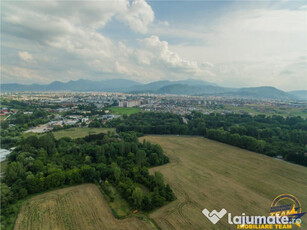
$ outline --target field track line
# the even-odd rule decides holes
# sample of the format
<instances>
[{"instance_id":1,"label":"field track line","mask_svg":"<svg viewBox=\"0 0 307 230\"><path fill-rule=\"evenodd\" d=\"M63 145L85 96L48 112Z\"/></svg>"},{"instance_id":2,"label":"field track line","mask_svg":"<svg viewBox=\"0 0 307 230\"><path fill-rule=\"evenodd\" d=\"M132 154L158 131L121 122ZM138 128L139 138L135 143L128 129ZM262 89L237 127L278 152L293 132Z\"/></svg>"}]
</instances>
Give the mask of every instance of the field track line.
<instances>
[{"instance_id":1,"label":"field track line","mask_svg":"<svg viewBox=\"0 0 307 230\"><path fill-rule=\"evenodd\" d=\"M168 220L164 218L160 218L162 222L163 221L169 228L169 229L176 230L176 229Z\"/></svg>"}]
</instances>

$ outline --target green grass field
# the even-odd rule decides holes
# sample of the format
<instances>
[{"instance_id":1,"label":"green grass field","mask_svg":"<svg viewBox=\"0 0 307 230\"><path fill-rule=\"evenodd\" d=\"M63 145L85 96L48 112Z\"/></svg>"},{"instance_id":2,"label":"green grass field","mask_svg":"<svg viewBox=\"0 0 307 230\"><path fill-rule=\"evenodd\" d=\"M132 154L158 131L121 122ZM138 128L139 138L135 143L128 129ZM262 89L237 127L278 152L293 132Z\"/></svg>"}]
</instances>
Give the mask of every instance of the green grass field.
<instances>
[{"instance_id":1,"label":"green grass field","mask_svg":"<svg viewBox=\"0 0 307 230\"><path fill-rule=\"evenodd\" d=\"M235 215L240 215L244 212L247 215L269 215L270 206L274 198L278 195L288 193L297 197L300 201L302 205L303 211L307 211L307 168L252 152L214 141L199 137L157 136L146 136L141 138L161 145L170 159L169 164L150 169L150 172L160 171L164 176L166 182L170 184L178 199L150 214L150 217L163 229L236 229L236 227L228 224L225 217L214 226L202 213L202 209L206 208L211 211L215 209L219 211L223 208ZM301 229L307 229L307 214L303 218L303 224Z\"/></svg>"},{"instance_id":2,"label":"green grass field","mask_svg":"<svg viewBox=\"0 0 307 230\"><path fill-rule=\"evenodd\" d=\"M73 139L77 138L81 138L90 135L88 134L92 134L107 133L108 131L112 132L116 132L114 128L68 128L70 129L66 129L53 132L54 135L56 139L59 139L63 137L69 137Z\"/></svg>"},{"instance_id":3,"label":"green grass field","mask_svg":"<svg viewBox=\"0 0 307 230\"><path fill-rule=\"evenodd\" d=\"M129 115L137 113L141 111L141 109L139 108L131 108L115 107L111 107L107 109L110 110L112 114L123 115Z\"/></svg>"}]
</instances>

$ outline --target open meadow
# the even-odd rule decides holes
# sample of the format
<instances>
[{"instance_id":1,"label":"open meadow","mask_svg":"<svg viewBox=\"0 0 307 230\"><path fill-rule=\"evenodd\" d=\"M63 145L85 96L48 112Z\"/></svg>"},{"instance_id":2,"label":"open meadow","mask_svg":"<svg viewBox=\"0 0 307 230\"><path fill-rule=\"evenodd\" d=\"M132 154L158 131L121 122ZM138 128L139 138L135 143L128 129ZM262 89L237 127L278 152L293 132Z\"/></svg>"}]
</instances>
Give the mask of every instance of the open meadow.
<instances>
[{"instance_id":1,"label":"open meadow","mask_svg":"<svg viewBox=\"0 0 307 230\"><path fill-rule=\"evenodd\" d=\"M150 169L151 173L155 171L160 171L164 176L166 182L170 184L177 198L175 201L153 212L150 216L163 229L236 229L236 227L228 224L226 216L214 226L202 213L202 209L206 208L210 211L215 209L219 211L223 208L235 215L240 215L245 212L248 215L269 215L270 206L274 198L279 194L289 193L297 197L300 201L303 207L303 211L307 211L307 168L234 147L200 137L156 136L147 136L140 138L162 146L166 154L170 159L170 163L165 165ZM304 215L302 229L306 228L307 224L307 216Z\"/></svg>"},{"instance_id":2,"label":"open meadow","mask_svg":"<svg viewBox=\"0 0 307 230\"><path fill-rule=\"evenodd\" d=\"M132 108L120 107L111 107L107 109L110 110L112 114L121 115L129 115L137 113L141 111L141 109L140 108L130 107Z\"/></svg>"},{"instance_id":3,"label":"open meadow","mask_svg":"<svg viewBox=\"0 0 307 230\"><path fill-rule=\"evenodd\" d=\"M153 227L149 221L141 220L135 217L131 217L119 220L114 217L111 210L97 186L93 184L86 184L57 190L36 196L26 201L23 205L16 221L14 230L34 230L38 229L55 230L65 230L72 229L76 230L109 229L146 229L152 229Z\"/></svg>"},{"instance_id":4,"label":"open meadow","mask_svg":"<svg viewBox=\"0 0 307 230\"><path fill-rule=\"evenodd\" d=\"M116 132L114 128L67 128L69 129L65 129L53 132L54 135L56 139L59 139L63 137L69 137L73 139L80 138L82 138L91 134L107 133L108 131L112 132Z\"/></svg>"}]
</instances>

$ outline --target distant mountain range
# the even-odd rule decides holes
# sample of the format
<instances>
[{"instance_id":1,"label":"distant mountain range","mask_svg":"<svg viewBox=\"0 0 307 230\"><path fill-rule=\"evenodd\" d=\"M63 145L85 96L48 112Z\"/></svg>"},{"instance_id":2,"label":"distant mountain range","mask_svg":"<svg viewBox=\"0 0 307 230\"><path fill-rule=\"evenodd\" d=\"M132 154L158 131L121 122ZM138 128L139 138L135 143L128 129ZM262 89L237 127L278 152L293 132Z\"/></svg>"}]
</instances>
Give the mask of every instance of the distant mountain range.
<instances>
[{"instance_id":1,"label":"distant mountain range","mask_svg":"<svg viewBox=\"0 0 307 230\"><path fill-rule=\"evenodd\" d=\"M1 88L2 92L13 91L122 91L127 88L134 86L140 85L142 84L131 80L121 79L114 79L99 81L95 81L80 79L80 80L64 82L56 81L46 85L33 84L31 85L25 85L13 83L14 84L1 84Z\"/></svg>"},{"instance_id":2,"label":"distant mountain range","mask_svg":"<svg viewBox=\"0 0 307 230\"><path fill-rule=\"evenodd\" d=\"M296 90L298 91L293 91L287 92L290 94L298 98L307 100L307 90Z\"/></svg>"},{"instance_id":3,"label":"distant mountain range","mask_svg":"<svg viewBox=\"0 0 307 230\"><path fill-rule=\"evenodd\" d=\"M230 88L218 86L217 84L200 80L190 79L178 81L158 81L145 84L130 80L124 79L114 79L99 81L95 81L80 79L80 80L64 82L56 81L46 85L32 84L33 85L11 84L1 84L1 91L4 92L27 91L81 91L114 92L137 93L173 94L178 95L209 95L231 97L256 98L279 99L285 100L286 99L307 99L307 91L297 91L285 92L269 86L245 88Z\"/></svg>"}]
</instances>

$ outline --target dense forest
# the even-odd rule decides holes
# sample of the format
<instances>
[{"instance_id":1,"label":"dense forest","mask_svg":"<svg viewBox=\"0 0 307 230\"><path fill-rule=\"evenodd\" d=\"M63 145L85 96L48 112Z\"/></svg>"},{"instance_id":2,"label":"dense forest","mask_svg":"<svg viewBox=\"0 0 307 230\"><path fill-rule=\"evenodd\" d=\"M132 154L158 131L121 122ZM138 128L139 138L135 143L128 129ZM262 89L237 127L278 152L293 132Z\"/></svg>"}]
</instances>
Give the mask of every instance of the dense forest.
<instances>
[{"instance_id":1,"label":"dense forest","mask_svg":"<svg viewBox=\"0 0 307 230\"><path fill-rule=\"evenodd\" d=\"M56 140L51 133L39 136L33 135L21 141L16 149L8 156L8 165L1 186L1 205L2 209L1 220L1 226L5 229L12 224L13 219L11 217L19 211L14 204L29 195L68 185L74 185L84 183L95 183L101 186L102 190L108 195L108 184L114 186L124 199L130 203L132 207L147 211L163 205L167 202L176 199L169 185L164 184L163 174L157 172L153 175L149 174L148 167L161 165L169 162L169 158L165 156L161 147L146 141L139 143L136 133L132 132L123 132L119 135L105 134L90 135L84 138L75 139L63 138ZM141 188L146 188L146 192Z\"/></svg>"},{"instance_id":2,"label":"dense forest","mask_svg":"<svg viewBox=\"0 0 307 230\"><path fill-rule=\"evenodd\" d=\"M285 118L281 116L271 116L259 115L255 116L235 114L227 114L225 115L214 113L208 115L197 112L193 112L184 119L179 115L168 113L159 113L145 112L122 117L124 119L115 119L107 123L107 127L116 127L117 132L135 131L144 134L168 134L191 135L198 135L249 150L264 154L272 157L281 156L286 160L295 163L307 166L306 146L307 144L307 120L300 117L289 117Z\"/></svg>"}]
</instances>

